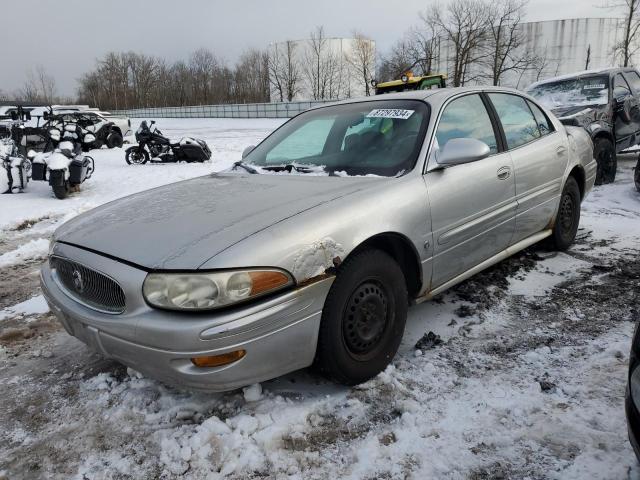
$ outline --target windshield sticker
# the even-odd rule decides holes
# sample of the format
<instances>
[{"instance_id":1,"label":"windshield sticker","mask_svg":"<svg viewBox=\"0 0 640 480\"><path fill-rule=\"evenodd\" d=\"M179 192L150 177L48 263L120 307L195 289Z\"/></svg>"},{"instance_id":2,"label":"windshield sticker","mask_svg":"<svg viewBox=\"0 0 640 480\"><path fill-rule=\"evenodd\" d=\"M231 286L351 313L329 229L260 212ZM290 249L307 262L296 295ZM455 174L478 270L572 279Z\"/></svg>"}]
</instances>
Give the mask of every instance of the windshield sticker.
<instances>
[{"instance_id":1,"label":"windshield sticker","mask_svg":"<svg viewBox=\"0 0 640 480\"><path fill-rule=\"evenodd\" d=\"M415 111L414 110L398 109L375 109L370 112L367 116L367 118L378 118L401 119L407 120L412 116Z\"/></svg>"},{"instance_id":2,"label":"windshield sticker","mask_svg":"<svg viewBox=\"0 0 640 480\"><path fill-rule=\"evenodd\" d=\"M585 90L601 90L606 88L607 87L603 84L595 84L591 85L586 85L582 88Z\"/></svg>"}]
</instances>

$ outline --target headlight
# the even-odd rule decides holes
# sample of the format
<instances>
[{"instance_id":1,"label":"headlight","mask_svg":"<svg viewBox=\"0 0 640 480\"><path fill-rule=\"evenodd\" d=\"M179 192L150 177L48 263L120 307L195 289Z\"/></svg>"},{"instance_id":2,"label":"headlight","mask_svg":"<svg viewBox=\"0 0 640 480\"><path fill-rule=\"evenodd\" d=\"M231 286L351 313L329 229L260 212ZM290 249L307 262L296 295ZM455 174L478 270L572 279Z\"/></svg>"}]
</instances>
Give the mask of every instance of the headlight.
<instances>
[{"instance_id":1,"label":"headlight","mask_svg":"<svg viewBox=\"0 0 640 480\"><path fill-rule=\"evenodd\" d=\"M255 298L283 289L293 284L293 278L284 271L272 269L263 270L248 270L207 273L152 273L147 276L143 285L143 295L148 303L156 307L174 310L207 310L214 309Z\"/></svg>"}]
</instances>

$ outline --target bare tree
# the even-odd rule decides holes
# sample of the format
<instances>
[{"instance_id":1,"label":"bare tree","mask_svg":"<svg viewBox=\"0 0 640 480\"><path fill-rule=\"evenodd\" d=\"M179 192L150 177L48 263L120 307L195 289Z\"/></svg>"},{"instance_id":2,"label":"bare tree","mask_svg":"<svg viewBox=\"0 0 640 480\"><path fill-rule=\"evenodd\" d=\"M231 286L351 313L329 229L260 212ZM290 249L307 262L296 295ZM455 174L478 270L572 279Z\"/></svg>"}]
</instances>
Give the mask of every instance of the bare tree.
<instances>
[{"instance_id":1,"label":"bare tree","mask_svg":"<svg viewBox=\"0 0 640 480\"><path fill-rule=\"evenodd\" d=\"M481 46L486 34L486 28L490 15L488 3L482 0L453 0L443 9L437 4L431 6L421 17L425 23L432 25L440 36L450 45L449 61L452 66L451 78L454 86L463 86L467 80L471 80L473 66L482 58Z\"/></svg>"},{"instance_id":2,"label":"bare tree","mask_svg":"<svg viewBox=\"0 0 640 480\"><path fill-rule=\"evenodd\" d=\"M55 79L47 73L45 69L42 65L38 65L35 70L29 69L26 73L26 79L22 88L17 92L17 96L23 100L32 102L53 103L56 95L56 86Z\"/></svg>"},{"instance_id":3,"label":"bare tree","mask_svg":"<svg viewBox=\"0 0 640 480\"><path fill-rule=\"evenodd\" d=\"M365 96L371 96L370 84L375 72L375 47L373 41L362 34L358 32L354 32L354 40L352 48L345 56L345 60L352 70L355 77L359 79L364 88Z\"/></svg>"},{"instance_id":4,"label":"bare tree","mask_svg":"<svg viewBox=\"0 0 640 480\"><path fill-rule=\"evenodd\" d=\"M274 88L281 102L286 100L291 102L300 90L300 81L301 77L300 68L297 52L297 44L293 41L288 40L281 44L274 44L270 50L268 60L269 80Z\"/></svg>"},{"instance_id":5,"label":"bare tree","mask_svg":"<svg viewBox=\"0 0 640 480\"><path fill-rule=\"evenodd\" d=\"M304 59L303 72L313 99L316 100L336 98L340 95L343 79L344 71L343 67L344 63L340 53L334 51L331 47L330 43L324 33L324 28L321 26L316 28L311 34L305 54Z\"/></svg>"},{"instance_id":6,"label":"bare tree","mask_svg":"<svg viewBox=\"0 0 640 480\"><path fill-rule=\"evenodd\" d=\"M505 75L511 73L517 74L533 69L538 62L537 54L526 48L521 21L524 15L528 0L499 0L489 5L489 16L487 20L485 41L482 47L487 51L483 62L486 67L492 85L500 85Z\"/></svg>"},{"instance_id":7,"label":"bare tree","mask_svg":"<svg viewBox=\"0 0 640 480\"><path fill-rule=\"evenodd\" d=\"M624 26L622 39L613 46L613 54L621 60L622 66L626 67L630 64L632 56L639 50L640 46L638 45L640 25L640 0L605 0L602 7L624 12Z\"/></svg>"}]
</instances>

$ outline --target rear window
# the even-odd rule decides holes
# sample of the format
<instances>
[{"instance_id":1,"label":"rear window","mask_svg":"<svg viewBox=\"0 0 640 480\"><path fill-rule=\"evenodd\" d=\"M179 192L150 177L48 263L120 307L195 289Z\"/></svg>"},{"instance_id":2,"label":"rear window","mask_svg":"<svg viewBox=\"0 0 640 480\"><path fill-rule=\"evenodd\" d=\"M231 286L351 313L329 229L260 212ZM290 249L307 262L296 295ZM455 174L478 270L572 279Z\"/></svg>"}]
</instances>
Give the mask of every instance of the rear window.
<instances>
[{"instance_id":1,"label":"rear window","mask_svg":"<svg viewBox=\"0 0 640 480\"><path fill-rule=\"evenodd\" d=\"M541 135L537 122L532 112L524 98L510 94L490 93L489 96L495 108L503 127L509 149L513 149L528 143L540 137Z\"/></svg>"}]
</instances>

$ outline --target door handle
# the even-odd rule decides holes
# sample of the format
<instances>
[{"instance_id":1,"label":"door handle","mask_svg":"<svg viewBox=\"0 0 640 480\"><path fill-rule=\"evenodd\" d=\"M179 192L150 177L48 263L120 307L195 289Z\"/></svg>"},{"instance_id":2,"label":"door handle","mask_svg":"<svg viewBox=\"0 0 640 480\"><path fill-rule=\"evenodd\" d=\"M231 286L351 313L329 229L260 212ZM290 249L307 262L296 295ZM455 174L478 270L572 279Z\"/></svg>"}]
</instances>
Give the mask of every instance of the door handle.
<instances>
[{"instance_id":1,"label":"door handle","mask_svg":"<svg viewBox=\"0 0 640 480\"><path fill-rule=\"evenodd\" d=\"M567 150L566 149L564 146L558 146L556 150L558 156L561 156L565 154Z\"/></svg>"},{"instance_id":2,"label":"door handle","mask_svg":"<svg viewBox=\"0 0 640 480\"><path fill-rule=\"evenodd\" d=\"M507 166L503 166L497 170L497 178L501 180L505 180L509 178L511 174L511 168Z\"/></svg>"}]
</instances>

